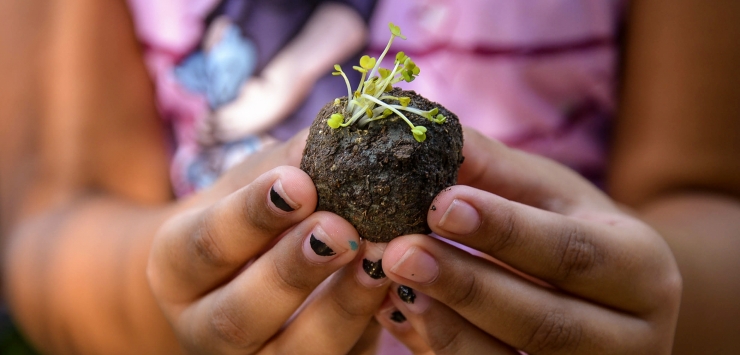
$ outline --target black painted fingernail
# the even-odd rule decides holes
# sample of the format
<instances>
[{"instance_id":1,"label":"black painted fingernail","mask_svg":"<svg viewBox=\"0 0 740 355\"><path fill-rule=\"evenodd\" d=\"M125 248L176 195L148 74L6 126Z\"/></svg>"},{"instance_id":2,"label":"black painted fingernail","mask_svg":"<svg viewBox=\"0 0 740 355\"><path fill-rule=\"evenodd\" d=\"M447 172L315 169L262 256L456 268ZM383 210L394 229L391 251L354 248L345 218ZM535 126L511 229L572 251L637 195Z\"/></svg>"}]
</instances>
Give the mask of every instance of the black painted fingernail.
<instances>
[{"instance_id":1,"label":"black painted fingernail","mask_svg":"<svg viewBox=\"0 0 740 355\"><path fill-rule=\"evenodd\" d=\"M324 256L331 256L336 254L330 247L323 242L315 238L316 237L312 234L311 233L310 240L310 245L312 249L317 255Z\"/></svg>"},{"instance_id":2,"label":"black painted fingernail","mask_svg":"<svg viewBox=\"0 0 740 355\"><path fill-rule=\"evenodd\" d=\"M272 186L270 192L270 199L275 206L282 210L287 212L291 212L295 210L293 208L275 191L274 186Z\"/></svg>"},{"instance_id":3,"label":"black painted fingernail","mask_svg":"<svg viewBox=\"0 0 740 355\"><path fill-rule=\"evenodd\" d=\"M402 323L406 321L407 320L405 316L399 311L395 311L391 314L390 319L393 321L397 323Z\"/></svg>"},{"instance_id":4,"label":"black painted fingernail","mask_svg":"<svg viewBox=\"0 0 740 355\"><path fill-rule=\"evenodd\" d=\"M406 303L413 304L416 297L414 290L407 286L401 285L400 287L399 285L397 292L402 301Z\"/></svg>"},{"instance_id":5,"label":"black painted fingernail","mask_svg":"<svg viewBox=\"0 0 740 355\"><path fill-rule=\"evenodd\" d=\"M367 259L363 259L363 268L366 273L372 278L378 280L376 279L381 279L386 277L382 268L382 259L378 260L377 262L373 262Z\"/></svg>"}]
</instances>

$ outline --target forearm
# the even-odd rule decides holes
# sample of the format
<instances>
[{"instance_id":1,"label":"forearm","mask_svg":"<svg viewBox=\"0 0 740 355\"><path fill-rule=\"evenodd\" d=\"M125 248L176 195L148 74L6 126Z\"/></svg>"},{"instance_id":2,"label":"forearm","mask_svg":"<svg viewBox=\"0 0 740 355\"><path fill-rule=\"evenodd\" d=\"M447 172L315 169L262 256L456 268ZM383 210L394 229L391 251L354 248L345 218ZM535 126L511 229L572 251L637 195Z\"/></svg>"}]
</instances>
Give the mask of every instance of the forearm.
<instances>
[{"instance_id":1,"label":"forearm","mask_svg":"<svg viewBox=\"0 0 740 355\"><path fill-rule=\"evenodd\" d=\"M345 5L328 3L320 7L298 35L282 50L265 70L268 77L273 76L278 80L283 80L287 82L302 81L313 82L330 71L333 65L343 62L356 53L365 45L367 34L367 28L361 17L352 9Z\"/></svg>"},{"instance_id":2,"label":"forearm","mask_svg":"<svg viewBox=\"0 0 740 355\"><path fill-rule=\"evenodd\" d=\"M35 217L21 220L11 232L4 251L3 281L7 300L15 318L32 341L42 351L57 354L88 354L177 353L178 345L148 289L145 272L151 241L158 227L168 214L168 207L143 207L110 197L86 196Z\"/></svg>"},{"instance_id":3,"label":"forearm","mask_svg":"<svg viewBox=\"0 0 740 355\"><path fill-rule=\"evenodd\" d=\"M686 194L658 199L644 206L640 211L644 219L653 225L664 237L674 253L683 277L683 294L673 353L677 355L705 353L720 354L740 354L740 340L737 336L737 331L740 327L740 305L737 301L740 296L740 235L740 200L706 194Z\"/></svg>"}]
</instances>

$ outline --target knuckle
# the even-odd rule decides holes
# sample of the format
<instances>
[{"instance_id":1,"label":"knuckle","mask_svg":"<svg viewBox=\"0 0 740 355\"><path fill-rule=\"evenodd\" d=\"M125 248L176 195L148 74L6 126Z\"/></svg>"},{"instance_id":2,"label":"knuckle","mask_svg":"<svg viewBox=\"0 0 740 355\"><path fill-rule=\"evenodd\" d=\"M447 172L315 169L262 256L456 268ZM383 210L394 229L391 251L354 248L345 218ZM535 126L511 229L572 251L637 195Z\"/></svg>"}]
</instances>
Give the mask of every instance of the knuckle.
<instances>
[{"instance_id":1,"label":"knuckle","mask_svg":"<svg viewBox=\"0 0 740 355\"><path fill-rule=\"evenodd\" d=\"M580 345L583 331L580 325L573 318L562 312L556 311L552 311L547 313L539 319L533 319L530 324L534 330L529 340L526 344L523 349L529 353L575 353Z\"/></svg>"},{"instance_id":2,"label":"knuckle","mask_svg":"<svg viewBox=\"0 0 740 355\"><path fill-rule=\"evenodd\" d=\"M231 263L224 251L220 246L215 228L212 224L212 218L207 214L200 219L200 220L192 235L192 250L196 258L206 265L218 268L230 265Z\"/></svg>"},{"instance_id":3,"label":"knuckle","mask_svg":"<svg viewBox=\"0 0 740 355\"><path fill-rule=\"evenodd\" d=\"M462 334L463 330L460 326L445 327L444 329L439 326L433 326L433 328L428 330L429 334L427 342L429 347L433 350L434 354L438 355L449 354L458 354L464 346L464 342ZM444 323L435 323L439 325Z\"/></svg>"},{"instance_id":4,"label":"knuckle","mask_svg":"<svg viewBox=\"0 0 740 355\"><path fill-rule=\"evenodd\" d=\"M229 347L238 349L247 350L244 352L249 353L259 347L260 343L254 339L244 327L240 325L233 312L229 312L220 301L216 306L211 318L210 324L215 336Z\"/></svg>"},{"instance_id":5,"label":"knuckle","mask_svg":"<svg viewBox=\"0 0 740 355\"><path fill-rule=\"evenodd\" d=\"M677 310L680 306L683 287L683 279L677 268L673 268L669 271L665 272L663 276L658 278L658 281L653 283L653 287L650 289L654 299L653 303L655 307L668 307Z\"/></svg>"},{"instance_id":6,"label":"knuckle","mask_svg":"<svg viewBox=\"0 0 740 355\"><path fill-rule=\"evenodd\" d=\"M282 231L283 226L277 225L281 219L277 216L270 214L267 209L265 203L253 198L248 200L248 203L241 203L242 207L240 210L242 220L247 222L254 230L259 232L263 235L275 235ZM262 195L258 194L250 194L251 195Z\"/></svg>"},{"instance_id":7,"label":"knuckle","mask_svg":"<svg viewBox=\"0 0 740 355\"><path fill-rule=\"evenodd\" d=\"M272 274L276 284L284 291L290 293L306 293L310 292L315 288L315 284L312 279L314 279L292 267L290 262L273 262Z\"/></svg>"},{"instance_id":8,"label":"knuckle","mask_svg":"<svg viewBox=\"0 0 740 355\"><path fill-rule=\"evenodd\" d=\"M348 300L345 296L338 292L331 292L332 303L334 306L335 312L344 320L352 321L361 318L365 318L370 315L374 314L374 308L363 302L357 302L353 300Z\"/></svg>"},{"instance_id":9,"label":"knuckle","mask_svg":"<svg viewBox=\"0 0 740 355\"><path fill-rule=\"evenodd\" d=\"M449 299L445 302L454 309L463 309L474 308L479 301L480 303L481 297L482 289L477 278L476 278L475 273L470 273L465 277L460 277L458 283L445 288L447 290Z\"/></svg>"},{"instance_id":10,"label":"knuckle","mask_svg":"<svg viewBox=\"0 0 740 355\"><path fill-rule=\"evenodd\" d=\"M490 238L491 242L490 248L492 253L500 252L509 249L514 246L520 241L519 234L518 222L514 208L507 204L498 208L497 213L500 215L497 222L491 227L494 238Z\"/></svg>"},{"instance_id":11,"label":"knuckle","mask_svg":"<svg viewBox=\"0 0 740 355\"><path fill-rule=\"evenodd\" d=\"M593 242L592 238L586 235L581 228L576 225L567 229L559 240L559 244L554 251L557 253L558 264L555 270L555 276L559 281L563 281L575 275L582 275L587 273L600 263L603 258L602 254Z\"/></svg>"}]
</instances>

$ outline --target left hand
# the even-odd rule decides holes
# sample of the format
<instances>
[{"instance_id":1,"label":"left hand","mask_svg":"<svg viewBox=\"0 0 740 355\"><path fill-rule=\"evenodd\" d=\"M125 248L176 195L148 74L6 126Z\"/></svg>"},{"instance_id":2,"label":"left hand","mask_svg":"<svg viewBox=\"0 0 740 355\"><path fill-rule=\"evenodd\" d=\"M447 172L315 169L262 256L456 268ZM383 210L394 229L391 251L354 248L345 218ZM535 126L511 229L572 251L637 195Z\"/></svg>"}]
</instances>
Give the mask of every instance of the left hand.
<instances>
[{"instance_id":1,"label":"left hand","mask_svg":"<svg viewBox=\"0 0 740 355\"><path fill-rule=\"evenodd\" d=\"M436 234L485 253L479 258L431 236L411 235L397 238L389 244L383 256L383 267L387 276L397 283L410 287L415 296L412 303L403 302L398 292L392 292L391 301L376 316L377 320L416 353L457 354L517 354L515 348L533 354L670 354L680 301L681 278L670 250L659 234L644 223L623 211L602 192L574 172L550 160L508 148L473 131L466 130L464 160L460 173L459 184L437 195L428 216L429 225ZM390 315L398 309L408 321L392 321Z\"/></svg>"}]
</instances>

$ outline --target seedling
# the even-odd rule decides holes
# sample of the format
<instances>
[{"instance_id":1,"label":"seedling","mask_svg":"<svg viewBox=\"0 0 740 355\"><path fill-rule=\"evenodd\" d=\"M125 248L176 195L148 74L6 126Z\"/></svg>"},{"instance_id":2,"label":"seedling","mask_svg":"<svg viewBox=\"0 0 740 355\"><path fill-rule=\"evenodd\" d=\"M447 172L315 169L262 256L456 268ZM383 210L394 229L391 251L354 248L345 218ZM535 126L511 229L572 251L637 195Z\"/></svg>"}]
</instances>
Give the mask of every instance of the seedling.
<instances>
[{"instance_id":1,"label":"seedling","mask_svg":"<svg viewBox=\"0 0 740 355\"><path fill-rule=\"evenodd\" d=\"M392 23L388 23L391 35L387 45L378 59L366 55L362 56L359 62L360 66L353 66L353 69L361 73L361 79L356 90L352 91L349 80L339 64L335 65L333 75L343 77L347 87L347 101L342 113L334 113L326 123L333 129L337 129L355 124L362 128L372 121L384 119L394 114L401 118L408 124L415 139L419 142L425 141L427 129L420 125L414 125L411 121L402 111L413 113L423 117L436 124L443 124L447 118L439 113L438 107L426 112L408 105L412 102L410 97L397 97L383 94L391 91L394 85L402 81L411 82L419 75L420 69L409 56L402 52L398 52L395 59L393 69L379 67L396 37L407 39L401 33L400 28Z\"/></svg>"},{"instance_id":2,"label":"seedling","mask_svg":"<svg viewBox=\"0 0 740 355\"><path fill-rule=\"evenodd\" d=\"M346 85L347 98L336 98L323 106L311 124L300 166L312 180L317 192L316 210L333 212L350 222L365 241L386 243L401 235L432 233L427 221L429 210L434 211L433 200L440 191L456 183L458 170L462 162L463 133L459 118L453 112L415 92L402 90L396 86L402 82L411 82L419 75L420 69L406 53L398 52L391 68L382 68L381 63L388 53L393 42L398 38L405 39L398 27L389 23L391 38L378 59L364 55L353 69L359 71L360 82L353 86L340 66L336 65L334 75L343 77ZM374 275L370 267L369 275Z\"/></svg>"}]
</instances>

